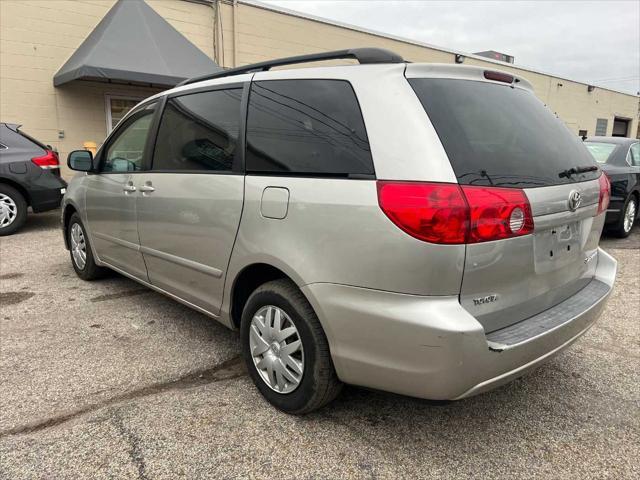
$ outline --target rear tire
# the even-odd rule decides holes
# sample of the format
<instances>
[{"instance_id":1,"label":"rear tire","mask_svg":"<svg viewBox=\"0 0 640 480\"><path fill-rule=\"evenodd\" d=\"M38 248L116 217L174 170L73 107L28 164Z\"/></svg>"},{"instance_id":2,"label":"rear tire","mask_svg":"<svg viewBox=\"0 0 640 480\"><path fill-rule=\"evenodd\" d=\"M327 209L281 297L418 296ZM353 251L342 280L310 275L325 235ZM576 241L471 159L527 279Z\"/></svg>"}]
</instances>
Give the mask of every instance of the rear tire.
<instances>
[{"instance_id":1,"label":"rear tire","mask_svg":"<svg viewBox=\"0 0 640 480\"><path fill-rule=\"evenodd\" d=\"M21 228L26 221L28 205L23 195L12 186L0 183L0 236L5 236L13 234Z\"/></svg>"},{"instance_id":2,"label":"rear tire","mask_svg":"<svg viewBox=\"0 0 640 480\"><path fill-rule=\"evenodd\" d=\"M88 281L94 280L103 277L107 269L96 265L92 252L91 246L85 229L78 213L73 213L69 221L66 232L72 265L77 275L82 279Z\"/></svg>"},{"instance_id":3,"label":"rear tire","mask_svg":"<svg viewBox=\"0 0 640 480\"><path fill-rule=\"evenodd\" d=\"M634 195L630 195L623 207L620 217L611 231L614 235L620 238L625 238L629 236L633 228L634 223L638 213L638 200Z\"/></svg>"},{"instance_id":4,"label":"rear tire","mask_svg":"<svg viewBox=\"0 0 640 480\"><path fill-rule=\"evenodd\" d=\"M315 313L305 297L294 283L286 279L280 279L263 284L252 293L243 310L241 324L241 338L243 355L249 374L260 392L275 407L287 413L301 415L320 408L336 398L343 386L337 377L332 361L326 336ZM298 339L302 345L295 352L295 346ZM290 351L293 358L286 358ZM286 333L278 336L279 331Z\"/></svg>"}]
</instances>

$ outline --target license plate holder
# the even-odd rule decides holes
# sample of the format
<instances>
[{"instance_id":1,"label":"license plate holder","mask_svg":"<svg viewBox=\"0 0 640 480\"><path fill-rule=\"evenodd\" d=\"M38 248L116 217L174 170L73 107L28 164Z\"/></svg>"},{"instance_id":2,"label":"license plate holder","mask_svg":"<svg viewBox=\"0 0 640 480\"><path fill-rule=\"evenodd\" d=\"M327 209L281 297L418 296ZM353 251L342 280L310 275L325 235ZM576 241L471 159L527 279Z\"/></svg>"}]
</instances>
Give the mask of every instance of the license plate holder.
<instances>
[{"instance_id":1,"label":"license plate holder","mask_svg":"<svg viewBox=\"0 0 640 480\"><path fill-rule=\"evenodd\" d=\"M552 227L545 231L538 233L534 236L534 241L536 270L539 274L563 268L575 262L580 253L581 221L577 221Z\"/></svg>"}]
</instances>

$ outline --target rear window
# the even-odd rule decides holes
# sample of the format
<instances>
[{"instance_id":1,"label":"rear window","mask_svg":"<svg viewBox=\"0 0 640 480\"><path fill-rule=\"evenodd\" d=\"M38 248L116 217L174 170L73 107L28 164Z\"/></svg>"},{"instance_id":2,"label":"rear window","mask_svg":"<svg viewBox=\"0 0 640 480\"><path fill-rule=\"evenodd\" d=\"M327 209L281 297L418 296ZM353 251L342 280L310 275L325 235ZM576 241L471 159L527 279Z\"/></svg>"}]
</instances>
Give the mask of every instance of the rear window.
<instances>
[{"instance_id":1,"label":"rear window","mask_svg":"<svg viewBox=\"0 0 640 480\"><path fill-rule=\"evenodd\" d=\"M535 95L527 90L478 81L443 79L408 79L426 111L445 149L460 184L471 185L490 185L521 188L538 187L595 179L601 174L597 171L571 175L569 179L561 173L571 168L596 165L579 138L571 133L561 121L553 115Z\"/></svg>"},{"instance_id":2,"label":"rear window","mask_svg":"<svg viewBox=\"0 0 640 480\"><path fill-rule=\"evenodd\" d=\"M315 80L277 80L252 83L248 110L246 164L247 172L277 175L347 177L361 175L370 177L374 172L369 144L362 116L354 91L348 82L339 80Z\"/></svg>"},{"instance_id":3,"label":"rear window","mask_svg":"<svg viewBox=\"0 0 640 480\"><path fill-rule=\"evenodd\" d=\"M599 142L585 142L585 145L596 161L601 164L606 164L614 150L616 149L617 145L615 144Z\"/></svg>"},{"instance_id":4,"label":"rear window","mask_svg":"<svg viewBox=\"0 0 640 480\"><path fill-rule=\"evenodd\" d=\"M21 130L17 130L17 131L20 135L44 150L50 150L50 147L40 142L34 138L23 131Z\"/></svg>"}]
</instances>

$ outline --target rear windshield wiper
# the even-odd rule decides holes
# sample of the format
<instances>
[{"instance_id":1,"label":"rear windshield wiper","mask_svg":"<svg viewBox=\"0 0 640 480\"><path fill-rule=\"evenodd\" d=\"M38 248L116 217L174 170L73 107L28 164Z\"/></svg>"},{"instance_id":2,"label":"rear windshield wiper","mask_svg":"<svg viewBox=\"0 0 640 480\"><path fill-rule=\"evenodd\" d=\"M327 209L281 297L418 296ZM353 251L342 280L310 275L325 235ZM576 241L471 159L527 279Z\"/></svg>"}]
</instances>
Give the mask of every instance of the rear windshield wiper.
<instances>
[{"instance_id":1,"label":"rear windshield wiper","mask_svg":"<svg viewBox=\"0 0 640 480\"><path fill-rule=\"evenodd\" d=\"M573 167L569 169L563 171L559 173L559 177L562 178L564 177L569 178L575 174L585 173L599 170L597 166L593 165L594 166Z\"/></svg>"}]
</instances>

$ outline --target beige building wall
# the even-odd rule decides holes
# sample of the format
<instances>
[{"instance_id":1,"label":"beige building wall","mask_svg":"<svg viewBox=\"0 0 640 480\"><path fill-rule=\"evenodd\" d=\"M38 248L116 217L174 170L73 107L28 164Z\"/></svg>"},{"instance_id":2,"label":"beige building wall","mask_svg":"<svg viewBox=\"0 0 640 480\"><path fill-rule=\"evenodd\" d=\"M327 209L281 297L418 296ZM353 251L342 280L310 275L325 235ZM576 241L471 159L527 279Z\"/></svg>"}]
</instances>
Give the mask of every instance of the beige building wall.
<instances>
[{"instance_id":1,"label":"beige building wall","mask_svg":"<svg viewBox=\"0 0 640 480\"><path fill-rule=\"evenodd\" d=\"M22 124L24 130L38 139L57 148L63 163L69 151L83 147L83 142L92 141L100 145L107 134L107 116L106 95L130 97L142 99L161 90L152 88L83 81L75 81L56 88L53 84L53 76L91 32L117 0L0 0L0 121ZM210 57L214 56L214 9L210 6L177 0L147 0L148 4L195 45ZM69 174L65 166L62 173Z\"/></svg>"},{"instance_id":2,"label":"beige building wall","mask_svg":"<svg viewBox=\"0 0 640 480\"><path fill-rule=\"evenodd\" d=\"M413 62L455 63L455 52L428 46L415 42L406 41L334 24L300 15L281 13L265 6L257 6L249 2L223 3L220 14L223 20L225 43L225 66L231 67L280 57L353 47L380 47L390 49ZM589 135L595 134L596 118L608 118L607 135L612 133L614 116L631 119L630 136L635 136L638 129L639 97L597 87L589 93L586 84L573 81L467 55L464 64L508 71L525 78L532 83L536 94L577 134L579 130L587 130ZM233 34L233 25L237 25L237 35ZM236 45L228 44L234 40L238 41Z\"/></svg>"},{"instance_id":3,"label":"beige building wall","mask_svg":"<svg viewBox=\"0 0 640 480\"><path fill-rule=\"evenodd\" d=\"M24 129L42 141L57 147L63 160L72 149L80 148L85 141L101 142L107 134L107 116L105 96L111 95L141 98L156 93L157 89L95 82L75 81L57 88L53 88L53 76L95 27L113 5L116 0L0 0L0 121L22 123ZM287 56L354 47L381 47L395 51L410 61L453 63L455 52L361 30L295 14L285 13L249 2L221 1L217 10L216 2L176 0L146 0L149 5L203 52L225 67L230 67ZM593 136L597 118L607 118L610 135L614 116L632 119L631 134L635 135L638 129L639 97L598 88L589 93L585 84L467 55L465 64L510 71L531 81L538 96L565 121L572 131L585 130Z\"/></svg>"}]
</instances>

